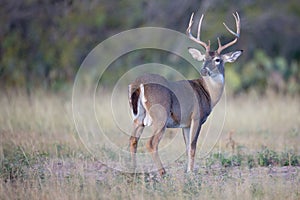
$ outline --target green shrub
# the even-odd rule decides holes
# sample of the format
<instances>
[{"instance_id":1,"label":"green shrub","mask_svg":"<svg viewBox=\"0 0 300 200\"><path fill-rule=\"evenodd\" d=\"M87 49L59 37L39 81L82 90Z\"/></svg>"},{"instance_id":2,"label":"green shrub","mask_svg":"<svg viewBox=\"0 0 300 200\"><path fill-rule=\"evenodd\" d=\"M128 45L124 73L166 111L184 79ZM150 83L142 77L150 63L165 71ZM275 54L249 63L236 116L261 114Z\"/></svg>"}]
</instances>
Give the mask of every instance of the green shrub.
<instances>
[{"instance_id":1,"label":"green shrub","mask_svg":"<svg viewBox=\"0 0 300 200\"><path fill-rule=\"evenodd\" d=\"M267 149L269 148L264 147L261 151L258 152L258 156L257 161L258 159L258 164L259 166L263 166L278 165L280 163L279 160L279 155L274 151Z\"/></svg>"},{"instance_id":2,"label":"green shrub","mask_svg":"<svg viewBox=\"0 0 300 200\"><path fill-rule=\"evenodd\" d=\"M299 166L300 162L300 156L296 155L293 151L289 150L291 151L283 152L281 153L280 158L280 165L283 166Z\"/></svg>"}]
</instances>

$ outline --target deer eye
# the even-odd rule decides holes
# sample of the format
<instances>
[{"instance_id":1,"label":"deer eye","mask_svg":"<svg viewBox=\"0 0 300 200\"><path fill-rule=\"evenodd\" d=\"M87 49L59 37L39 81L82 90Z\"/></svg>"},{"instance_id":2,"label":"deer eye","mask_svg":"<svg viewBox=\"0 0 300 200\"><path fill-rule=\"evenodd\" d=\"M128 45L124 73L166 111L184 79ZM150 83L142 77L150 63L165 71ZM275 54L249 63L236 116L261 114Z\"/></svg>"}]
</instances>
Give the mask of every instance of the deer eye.
<instances>
[{"instance_id":1,"label":"deer eye","mask_svg":"<svg viewBox=\"0 0 300 200\"><path fill-rule=\"evenodd\" d=\"M220 59L218 58L216 58L215 61L216 64L219 64L220 63Z\"/></svg>"}]
</instances>

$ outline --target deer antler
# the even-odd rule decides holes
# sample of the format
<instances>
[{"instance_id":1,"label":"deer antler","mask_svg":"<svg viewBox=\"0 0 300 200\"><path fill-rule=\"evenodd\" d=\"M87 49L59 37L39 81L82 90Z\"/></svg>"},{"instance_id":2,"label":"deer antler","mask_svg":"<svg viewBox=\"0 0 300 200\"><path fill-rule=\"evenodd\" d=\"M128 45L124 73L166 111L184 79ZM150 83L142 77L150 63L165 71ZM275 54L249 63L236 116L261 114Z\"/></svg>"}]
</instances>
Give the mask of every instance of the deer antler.
<instances>
[{"instance_id":1,"label":"deer antler","mask_svg":"<svg viewBox=\"0 0 300 200\"><path fill-rule=\"evenodd\" d=\"M235 32L233 31L229 28L228 27L225 23L223 23L225 27L229 32L235 36L235 39L232 41L223 46L222 45L220 40L218 36L217 40L218 38L218 44L219 46L217 52L219 54L225 49L229 47L230 46L231 46L236 43L240 35L240 18L238 14L238 12L234 13L233 14L233 15L235 19L236 23L236 27L237 31Z\"/></svg>"},{"instance_id":2,"label":"deer antler","mask_svg":"<svg viewBox=\"0 0 300 200\"><path fill-rule=\"evenodd\" d=\"M200 40L200 36L201 26L204 15L202 13L202 15L199 21L198 27L197 38L194 37L191 32L191 28L193 23L193 19L194 13L192 13L189 23L189 25L186 31L186 33L189 37L191 39L197 43L201 45L205 48L207 54L210 50L210 40L208 41L208 45L204 42Z\"/></svg>"}]
</instances>

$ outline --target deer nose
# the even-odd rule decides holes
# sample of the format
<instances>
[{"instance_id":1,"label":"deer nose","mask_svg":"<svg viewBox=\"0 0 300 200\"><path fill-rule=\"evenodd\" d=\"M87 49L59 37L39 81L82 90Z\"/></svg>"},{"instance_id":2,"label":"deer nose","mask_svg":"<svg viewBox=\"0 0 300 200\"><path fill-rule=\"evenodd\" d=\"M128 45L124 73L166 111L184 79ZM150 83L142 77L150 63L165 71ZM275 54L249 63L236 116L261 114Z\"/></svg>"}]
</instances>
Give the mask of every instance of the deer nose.
<instances>
[{"instance_id":1,"label":"deer nose","mask_svg":"<svg viewBox=\"0 0 300 200\"><path fill-rule=\"evenodd\" d=\"M207 76L208 74L208 77L211 73L210 69L208 67L204 67L200 70L200 74L203 76Z\"/></svg>"}]
</instances>

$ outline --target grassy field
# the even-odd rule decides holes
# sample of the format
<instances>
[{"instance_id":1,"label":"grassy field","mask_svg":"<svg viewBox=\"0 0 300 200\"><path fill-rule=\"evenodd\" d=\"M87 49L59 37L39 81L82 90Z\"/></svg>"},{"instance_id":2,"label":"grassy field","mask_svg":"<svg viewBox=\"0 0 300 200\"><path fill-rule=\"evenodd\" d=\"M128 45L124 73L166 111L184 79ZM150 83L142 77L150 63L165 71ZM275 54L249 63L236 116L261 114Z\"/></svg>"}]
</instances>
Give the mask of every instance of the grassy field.
<instances>
[{"instance_id":1,"label":"grassy field","mask_svg":"<svg viewBox=\"0 0 300 200\"><path fill-rule=\"evenodd\" d=\"M271 94L263 97L254 94L242 95L234 97L224 97L208 120L199 138L195 172L191 174L184 173L186 160L185 155L171 158L175 161L166 163L167 176L160 178L155 172L147 173L131 174L109 168L120 161L120 154L111 150L109 144L99 142L99 152L89 152L77 133L73 119L71 94L49 94L42 91L37 91L29 98L21 92L13 91L1 94L0 101L0 157L1 161L0 172L0 199L155 199L274 199L300 199L300 119L299 115L300 107L300 97L289 97ZM109 139L119 146L121 150L128 150L128 135L122 134L113 127L113 121L107 119L106 111L111 109L109 96L99 96L104 101L96 105L95 111L100 123L104 121L103 130L110 132ZM165 149L168 157L172 152L179 154L184 151L184 143L180 131L170 130L166 134L160 146ZM130 126L126 127L128 121L126 95L120 97L117 103L125 114L116 117L121 128L124 126L125 132L130 130ZM150 134L146 132L138 151L145 152L144 142ZM83 94L82 102L86 101ZM105 163L101 162L104 155Z\"/></svg>"}]
</instances>

